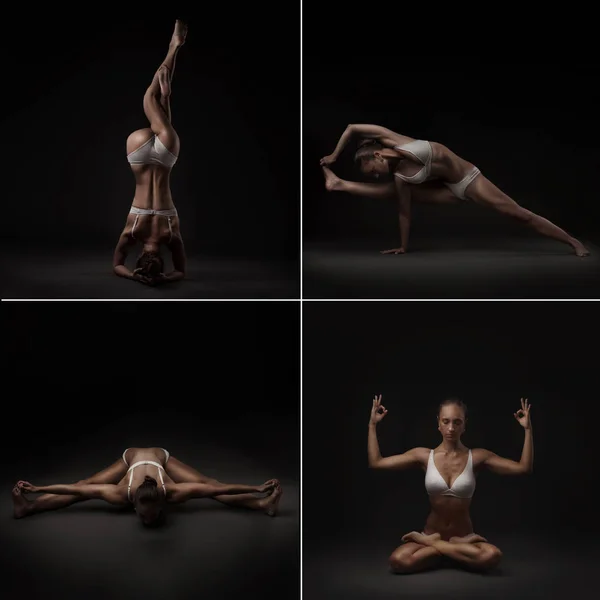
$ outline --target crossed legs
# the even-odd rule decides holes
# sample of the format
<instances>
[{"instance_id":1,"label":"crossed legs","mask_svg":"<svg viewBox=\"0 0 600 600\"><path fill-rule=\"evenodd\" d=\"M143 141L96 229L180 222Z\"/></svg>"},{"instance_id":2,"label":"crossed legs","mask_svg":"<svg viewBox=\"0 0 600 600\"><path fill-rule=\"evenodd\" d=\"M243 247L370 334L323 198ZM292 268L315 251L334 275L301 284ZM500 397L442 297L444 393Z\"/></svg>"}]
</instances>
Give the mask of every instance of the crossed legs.
<instances>
[{"instance_id":1,"label":"crossed legs","mask_svg":"<svg viewBox=\"0 0 600 600\"><path fill-rule=\"evenodd\" d=\"M214 499L222 503L230 506L243 507L256 510L262 510L270 516L275 516L278 509L278 505L282 495L282 489L279 481L269 496L260 498L252 494L226 495L215 496ZM202 474L188 465L171 456L168 461L165 468L168 475L176 483L215 483L218 481Z\"/></svg>"},{"instance_id":2,"label":"crossed legs","mask_svg":"<svg viewBox=\"0 0 600 600\"><path fill-rule=\"evenodd\" d=\"M451 537L448 541L442 540L440 534L425 535L415 532L403 536L407 541L391 554L389 561L392 572L399 574L414 573L438 567L443 556L448 557L464 568L476 571L489 571L498 565L502 557L501 551L482 537L474 534L463 537Z\"/></svg>"}]
</instances>

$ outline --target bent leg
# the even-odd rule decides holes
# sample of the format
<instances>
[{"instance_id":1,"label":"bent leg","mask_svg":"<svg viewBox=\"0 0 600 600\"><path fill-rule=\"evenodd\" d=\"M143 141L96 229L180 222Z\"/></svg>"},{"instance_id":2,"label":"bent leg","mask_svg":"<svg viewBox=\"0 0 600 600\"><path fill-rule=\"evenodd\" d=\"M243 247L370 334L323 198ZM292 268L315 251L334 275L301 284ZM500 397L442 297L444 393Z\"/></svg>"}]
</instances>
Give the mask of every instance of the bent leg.
<instances>
[{"instance_id":1,"label":"bent leg","mask_svg":"<svg viewBox=\"0 0 600 600\"><path fill-rule=\"evenodd\" d=\"M437 549L424 545L413 542L406 542L395 550L390 556L389 561L390 567L393 573L402 574L414 573L434 568L440 565L441 557L441 553Z\"/></svg>"},{"instance_id":2,"label":"bent leg","mask_svg":"<svg viewBox=\"0 0 600 600\"><path fill-rule=\"evenodd\" d=\"M582 243L548 220L522 207L481 174L467 187L466 194L470 199L490 207L506 215L519 221L542 235L555 239L572 247L578 256L586 256L590 254Z\"/></svg>"},{"instance_id":3,"label":"bent leg","mask_svg":"<svg viewBox=\"0 0 600 600\"><path fill-rule=\"evenodd\" d=\"M497 566L502 558L502 553L497 547L487 542L465 542L461 540L464 538L451 538L450 541L439 540L431 542L430 547L436 549L439 553L456 561L462 566L473 570L482 571L487 571Z\"/></svg>"},{"instance_id":4,"label":"bent leg","mask_svg":"<svg viewBox=\"0 0 600 600\"><path fill-rule=\"evenodd\" d=\"M271 511L276 510L282 491L278 484L270 496L263 498L258 497L252 494L224 495L215 496L213 499L230 506L244 507L249 509ZM204 475L171 455L165 467L168 476L172 478L176 483L220 483L215 479Z\"/></svg>"},{"instance_id":5,"label":"bent leg","mask_svg":"<svg viewBox=\"0 0 600 600\"><path fill-rule=\"evenodd\" d=\"M80 496L70 495L46 494L39 495L33 500L26 499L17 485L13 490L14 514L15 518L20 518L34 514L66 507L72 504L86 500ZM81 484L117 484L125 475L128 468L121 458L108 467L86 479L78 481Z\"/></svg>"}]
</instances>

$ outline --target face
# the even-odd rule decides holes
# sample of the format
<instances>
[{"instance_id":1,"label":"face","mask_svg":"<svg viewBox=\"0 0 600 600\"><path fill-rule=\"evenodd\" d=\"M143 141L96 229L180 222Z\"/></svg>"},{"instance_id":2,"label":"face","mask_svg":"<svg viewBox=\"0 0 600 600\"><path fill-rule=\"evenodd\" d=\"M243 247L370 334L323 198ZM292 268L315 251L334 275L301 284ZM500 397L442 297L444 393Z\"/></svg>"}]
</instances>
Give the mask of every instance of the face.
<instances>
[{"instance_id":1,"label":"face","mask_svg":"<svg viewBox=\"0 0 600 600\"><path fill-rule=\"evenodd\" d=\"M145 525L150 524L155 521L159 517L161 512L161 508L158 504L152 503L148 503L146 504L139 504L135 509L137 514L142 520Z\"/></svg>"},{"instance_id":2,"label":"face","mask_svg":"<svg viewBox=\"0 0 600 600\"><path fill-rule=\"evenodd\" d=\"M458 441L465 430L465 416L463 410L458 406L454 404L443 406L438 418L438 428L444 439L451 441Z\"/></svg>"},{"instance_id":3,"label":"face","mask_svg":"<svg viewBox=\"0 0 600 600\"><path fill-rule=\"evenodd\" d=\"M368 177L377 180L390 174L388 160L379 153L375 153L375 157L372 159L363 160L361 163L361 172Z\"/></svg>"}]
</instances>

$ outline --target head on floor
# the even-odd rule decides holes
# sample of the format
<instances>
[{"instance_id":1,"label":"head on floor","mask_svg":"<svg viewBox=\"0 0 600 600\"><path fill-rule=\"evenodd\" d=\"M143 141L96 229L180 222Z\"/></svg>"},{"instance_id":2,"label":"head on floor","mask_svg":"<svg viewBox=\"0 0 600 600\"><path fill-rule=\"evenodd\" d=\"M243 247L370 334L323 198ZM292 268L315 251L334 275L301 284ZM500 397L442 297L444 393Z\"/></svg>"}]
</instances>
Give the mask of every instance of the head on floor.
<instances>
[{"instance_id":1,"label":"head on floor","mask_svg":"<svg viewBox=\"0 0 600 600\"><path fill-rule=\"evenodd\" d=\"M137 490L134 497L134 507L137 514L140 518L145 526L155 527L163 523L164 519L164 497L159 491L157 481L150 476L146 476L144 480L140 485Z\"/></svg>"}]
</instances>

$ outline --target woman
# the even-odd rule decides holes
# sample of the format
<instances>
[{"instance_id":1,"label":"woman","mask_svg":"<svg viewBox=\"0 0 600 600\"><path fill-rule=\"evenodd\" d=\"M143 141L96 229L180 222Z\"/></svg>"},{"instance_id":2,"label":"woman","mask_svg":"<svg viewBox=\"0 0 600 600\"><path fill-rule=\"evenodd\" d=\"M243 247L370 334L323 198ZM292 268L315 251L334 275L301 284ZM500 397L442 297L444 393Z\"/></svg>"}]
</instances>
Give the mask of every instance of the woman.
<instances>
[{"instance_id":1,"label":"woman","mask_svg":"<svg viewBox=\"0 0 600 600\"><path fill-rule=\"evenodd\" d=\"M187 36L187 26L177 19L166 58L160 66L144 96L143 105L150 127L135 131L127 138L127 158L135 177L136 189L129 215L114 252L113 267L116 275L150 285L177 281L184 278L186 266L186 257L180 230L179 218L170 192L170 172L177 159L180 148L179 138L171 123L170 99L172 78L177 54ZM144 246L133 273L124 265L130 248L138 241ZM163 243L171 252L174 271L164 274L164 263L159 250Z\"/></svg>"},{"instance_id":2,"label":"woman","mask_svg":"<svg viewBox=\"0 0 600 600\"><path fill-rule=\"evenodd\" d=\"M418 447L399 455L381 457L375 428L388 412L381 404L381 396L376 396L373 401L368 434L368 457L370 469L405 469L418 466L425 471L425 485L430 500L431 510L422 533L414 531L402 537L403 544L390 555L390 566L394 573L411 573L436 567L444 556L464 567L481 571L489 570L498 564L502 555L498 548L473 531L469 510L476 483L475 478L481 470L486 469L498 474L511 475L531 473L533 468L533 443L530 416L530 406L527 400L521 399L521 408L514 416L525 431L524 445L520 461L503 458L485 449L468 449L460 439L465 430L467 411L465 404L458 399L450 398L441 403L438 412L438 429L442 436L442 442L434 449Z\"/></svg>"},{"instance_id":3,"label":"woman","mask_svg":"<svg viewBox=\"0 0 600 600\"><path fill-rule=\"evenodd\" d=\"M238 506L263 511L270 516L276 516L282 491L279 481L274 479L258 486L222 483L206 476L172 456L164 448L127 448L120 459L96 475L73 484L62 484L37 486L25 481L19 481L12 489L15 519L46 511L65 507L78 502L91 499L100 499L117 506L133 506L137 514L145 525L159 524L165 505L182 503L195 498L212 498L230 506ZM26 499L23 493L38 493L43 494L32 500ZM270 493L265 497L258 498L255 494Z\"/></svg>"},{"instance_id":4,"label":"woman","mask_svg":"<svg viewBox=\"0 0 600 600\"><path fill-rule=\"evenodd\" d=\"M344 131L333 153L320 159L320 163L324 170L327 189L348 191L353 194L380 197L396 197L399 202L399 221L402 247L382 252L386 254L402 254L407 251L410 231L411 199L422 200L430 194L430 200L444 202L470 199L490 207L525 224L541 234L570 245L579 257L589 256L589 252L580 242L546 219L520 206L485 177L476 166L460 157L440 143L411 138L394 132L384 127L367 124L351 124ZM338 179L327 167L335 162L349 141L354 135L366 138L355 153L355 161L364 175L375 180L389 178L393 173L393 182L378 185L347 182ZM420 193L415 189L430 181L427 191Z\"/></svg>"}]
</instances>

